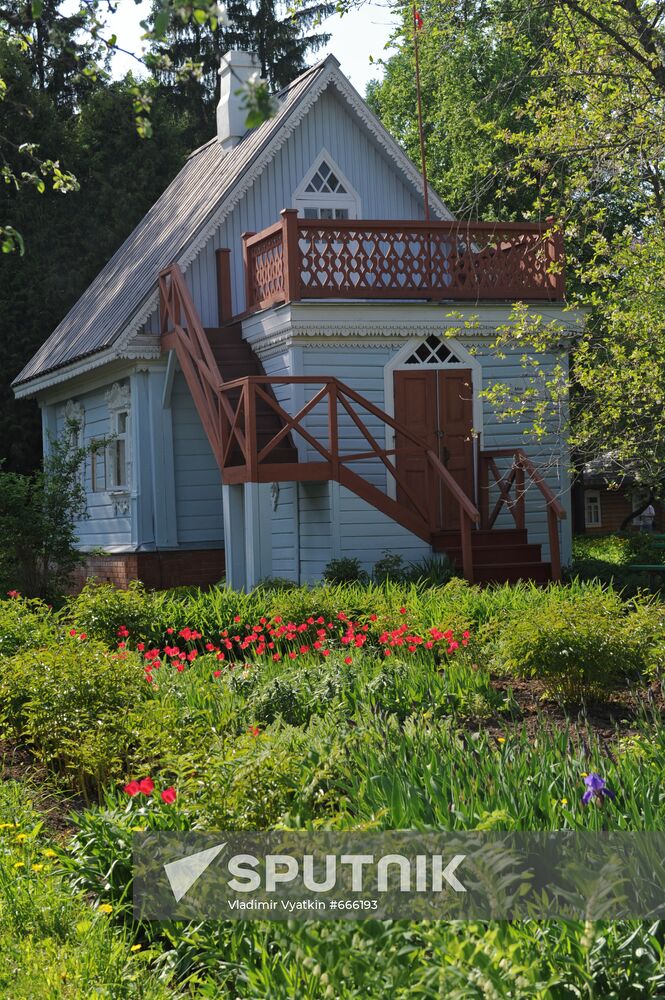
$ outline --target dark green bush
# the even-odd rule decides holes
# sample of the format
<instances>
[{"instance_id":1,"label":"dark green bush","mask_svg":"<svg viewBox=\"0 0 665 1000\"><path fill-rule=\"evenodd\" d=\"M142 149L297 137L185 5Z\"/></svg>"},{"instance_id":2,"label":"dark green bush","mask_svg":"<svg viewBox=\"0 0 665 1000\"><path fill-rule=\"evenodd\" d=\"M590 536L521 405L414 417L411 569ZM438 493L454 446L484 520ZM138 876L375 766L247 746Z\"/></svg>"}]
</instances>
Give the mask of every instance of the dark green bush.
<instances>
[{"instance_id":1,"label":"dark green bush","mask_svg":"<svg viewBox=\"0 0 665 1000\"><path fill-rule=\"evenodd\" d=\"M578 701L583 698L602 697L618 686L639 679L652 670L662 639L662 612L659 605L642 604L626 607L616 593L607 591L547 601L532 608L528 615L514 617L500 629L495 629L493 666L504 673L543 680L549 692L565 700Z\"/></svg>"},{"instance_id":2,"label":"dark green bush","mask_svg":"<svg viewBox=\"0 0 665 1000\"><path fill-rule=\"evenodd\" d=\"M323 580L329 583L338 584L360 582L366 582L368 579L368 574L363 570L359 558L344 557L331 560L324 569L323 576Z\"/></svg>"},{"instance_id":3,"label":"dark green bush","mask_svg":"<svg viewBox=\"0 0 665 1000\"><path fill-rule=\"evenodd\" d=\"M79 428L75 420L70 422L61 438L51 440L49 450L42 469L29 476L0 470L0 593L13 588L32 597L59 599L65 591L74 569L83 557L76 547L77 538L76 523L87 516L86 499L80 472L86 452L76 444Z\"/></svg>"}]
</instances>

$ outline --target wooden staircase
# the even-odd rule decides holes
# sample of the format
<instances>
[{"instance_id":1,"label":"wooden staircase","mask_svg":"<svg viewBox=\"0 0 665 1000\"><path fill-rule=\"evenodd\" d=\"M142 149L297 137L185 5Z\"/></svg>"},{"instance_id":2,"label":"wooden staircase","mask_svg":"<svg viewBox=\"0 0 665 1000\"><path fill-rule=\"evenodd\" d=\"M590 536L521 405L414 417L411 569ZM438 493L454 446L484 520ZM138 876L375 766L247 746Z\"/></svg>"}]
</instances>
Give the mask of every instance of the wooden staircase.
<instances>
[{"instance_id":1,"label":"wooden staircase","mask_svg":"<svg viewBox=\"0 0 665 1000\"><path fill-rule=\"evenodd\" d=\"M266 373L259 359L248 343L242 339L242 323L237 321L231 321L220 327L204 329L222 380L226 383L249 377L265 377ZM256 420L257 430L257 447L261 450L282 430L283 422L273 408L263 399L258 399L257 404ZM271 461L278 464L298 462L298 453L289 435L271 453ZM229 465L238 465L243 457L237 446L229 452L227 460ZM231 407L237 408L242 389L229 390L228 397Z\"/></svg>"},{"instance_id":2,"label":"wooden staircase","mask_svg":"<svg viewBox=\"0 0 665 1000\"><path fill-rule=\"evenodd\" d=\"M162 349L175 351L225 483L335 480L433 546L434 551L447 553L469 581L486 582L526 579L542 582L561 577L557 520L566 513L522 451L481 454L481 479L485 486L481 513L428 445L359 393L334 377L267 376L257 356L243 339L241 321L226 318L220 307L220 326L204 329L178 265L173 265L160 274L160 316ZM540 545L529 543L525 525L525 480L527 475L546 500L552 563L542 562ZM417 455L423 460L427 482L422 495L416 495L396 468L397 453ZM458 528L443 527L424 499L432 494L430 486L445 490L456 507ZM306 386L311 397L294 416L278 403L274 386ZM340 418L353 421L368 450L348 454L340 449ZM380 461L389 489L384 492L353 469L354 464ZM405 444L390 450L379 444L367 425L367 414L375 418ZM319 406L326 414L327 442L307 430L306 419ZM513 516L515 529L495 529L493 525L504 508ZM298 434L316 458L300 461L293 439ZM499 497L490 517L488 508L490 470L496 481ZM502 477L496 461L509 455L512 463ZM228 274L220 287L228 285Z\"/></svg>"},{"instance_id":3,"label":"wooden staircase","mask_svg":"<svg viewBox=\"0 0 665 1000\"><path fill-rule=\"evenodd\" d=\"M543 584L552 579L552 564L542 560L541 544L529 543L526 529L509 529L473 530L472 535L472 547L474 580L479 583L502 582L514 582L518 580L529 580ZM436 532L432 535L432 546L435 552L445 553L455 564L462 567L462 555L458 531L445 530Z\"/></svg>"}]
</instances>

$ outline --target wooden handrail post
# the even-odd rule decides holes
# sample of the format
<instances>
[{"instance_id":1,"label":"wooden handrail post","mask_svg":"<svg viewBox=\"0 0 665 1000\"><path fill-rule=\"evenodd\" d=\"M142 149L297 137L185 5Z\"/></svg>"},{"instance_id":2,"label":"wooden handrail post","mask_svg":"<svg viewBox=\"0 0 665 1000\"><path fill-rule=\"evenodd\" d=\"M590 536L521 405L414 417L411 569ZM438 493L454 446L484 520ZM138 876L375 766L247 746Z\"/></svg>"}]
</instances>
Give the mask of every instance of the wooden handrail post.
<instances>
[{"instance_id":1,"label":"wooden handrail post","mask_svg":"<svg viewBox=\"0 0 665 1000\"><path fill-rule=\"evenodd\" d=\"M301 296L300 291L300 276L298 238L298 216L297 209L283 209L280 214L282 219L283 245L284 288L286 301L299 301Z\"/></svg>"},{"instance_id":2,"label":"wooden handrail post","mask_svg":"<svg viewBox=\"0 0 665 1000\"><path fill-rule=\"evenodd\" d=\"M462 555L462 565L464 577L471 585L474 581L473 560L473 555L471 529L471 522L461 503L460 502L459 509Z\"/></svg>"},{"instance_id":3,"label":"wooden handrail post","mask_svg":"<svg viewBox=\"0 0 665 1000\"><path fill-rule=\"evenodd\" d=\"M331 454L332 474L332 478L339 482L340 460L339 447L338 408L338 389L336 380L332 380L329 384L328 389L328 435L329 449Z\"/></svg>"},{"instance_id":4,"label":"wooden handrail post","mask_svg":"<svg viewBox=\"0 0 665 1000\"><path fill-rule=\"evenodd\" d=\"M243 388L245 415L245 429L246 459L249 481L254 482L258 481L258 462L255 385L251 380L247 379Z\"/></svg>"},{"instance_id":5,"label":"wooden handrail post","mask_svg":"<svg viewBox=\"0 0 665 1000\"><path fill-rule=\"evenodd\" d=\"M549 503L547 509L549 542L550 548L550 558L552 575L552 579L556 581L560 581L562 577L557 514Z\"/></svg>"},{"instance_id":6,"label":"wooden handrail post","mask_svg":"<svg viewBox=\"0 0 665 1000\"><path fill-rule=\"evenodd\" d=\"M251 267L248 244L248 240L256 234L252 231L248 231L241 234L242 244L243 266L245 294L245 310L250 311L255 304L253 300Z\"/></svg>"},{"instance_id":7,"label":"wooden handrail post","mask_svg":"<svg viewBox=\"0 0 665 1000\"><path fill-rule=\"evenodd\" d=\"M525 511L525 473L523 464L520 462L516 465L515 492L516 496L515 503L515 517L516 527L521 530L524 530L526 524Z\"/></svg>"},{"instance_id":8,"label":"wooden handrail post","mask_svg":"<svg viewBox=\"0 0 665 1000\"><path fill-rule=\"evenodd\" d=\"M479 459L479 489L478 504L480 512L480 527L486 531L489 527L489 471L488 458L481 453Z\"/></svg>"},{"instance_id":9,"label":"wooden handrail post","mask_svg":"<svg viewBox=\"0 0 665 1000\"><path fill-rule=\"evenodd\" d=\"M215 251L216 263L217 291L218 319L218 325L221 326L231 319L233 314L232 305L231 271L230 259L231 250L227 248L220 248Z\"/></svg>"}]
</instances>

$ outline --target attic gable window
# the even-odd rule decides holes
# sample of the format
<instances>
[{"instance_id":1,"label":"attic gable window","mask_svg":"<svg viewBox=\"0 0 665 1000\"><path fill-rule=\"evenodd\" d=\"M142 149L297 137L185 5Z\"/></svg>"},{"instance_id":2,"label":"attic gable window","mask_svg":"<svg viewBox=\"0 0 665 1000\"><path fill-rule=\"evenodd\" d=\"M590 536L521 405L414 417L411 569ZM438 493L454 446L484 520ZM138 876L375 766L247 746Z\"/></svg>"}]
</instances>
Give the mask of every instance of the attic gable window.
<instances>
[{"instance_id":1,"label":"attic gable window","mask_svg":"<svg viewBox=\"0 0 665 1000\"><path fill-rule=\"evenodd\" d=\"M422 343L404 363L408 365L421 365L460 364L459 360L442 340L435 336L431 335Z\"/></svg>"},{"instance_id":2,"label":"attic gable window","mask_svg":"<svg viewBox=\"0 0 665 1000\"><path fill-rule=\"evenodd\" d=\"M294 198L294 206L302 217L308 219L318 219L341 220L358 218L360 214L360 200L357 193L329 154L323 151L296 191Z\"/></svg>"},{"instance_id":3,"label":"attic gable window","mask_svg":"<svg viewBox=\"0 0 665 1000\"><path fill-rule=\"evenodd\" d=\"M316 193L337 194L345 195L349 193L332 169L326 160L323 160L305 190L305 193L318 194Z\"/></svg>"}]
</instances>

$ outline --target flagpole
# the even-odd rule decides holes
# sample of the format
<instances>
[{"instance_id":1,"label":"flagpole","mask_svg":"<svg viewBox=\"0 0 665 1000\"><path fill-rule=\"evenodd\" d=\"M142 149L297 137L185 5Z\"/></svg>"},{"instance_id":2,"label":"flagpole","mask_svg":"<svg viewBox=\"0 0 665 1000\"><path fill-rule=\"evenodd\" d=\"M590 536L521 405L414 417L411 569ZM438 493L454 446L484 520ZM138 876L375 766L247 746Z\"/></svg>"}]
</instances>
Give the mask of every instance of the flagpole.
<instances>
[{"instance_id":1,"label":"flagpole","mask_svg":"<svg viewBox=\"0 0 665 1000\"><path fill-rule=\"evenodd\" d=\"M413 7L413 26L415 59L418 119L423 187L425 221L430 222L426 158L425 143L423 125L421 92L420 77L418 36L420 16L414 0Z\"/></svg>"}]
</instances>

